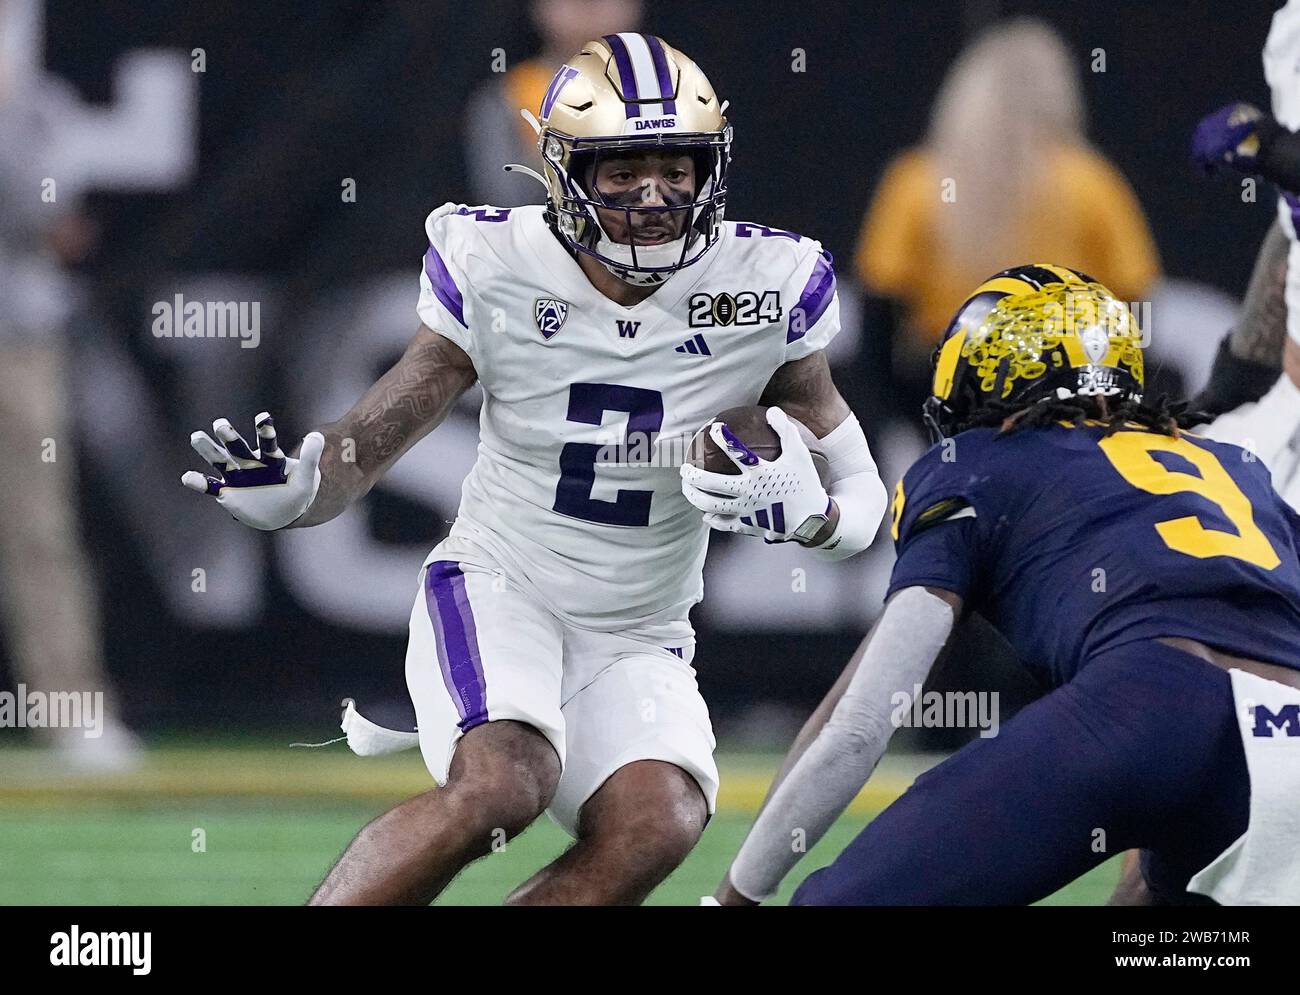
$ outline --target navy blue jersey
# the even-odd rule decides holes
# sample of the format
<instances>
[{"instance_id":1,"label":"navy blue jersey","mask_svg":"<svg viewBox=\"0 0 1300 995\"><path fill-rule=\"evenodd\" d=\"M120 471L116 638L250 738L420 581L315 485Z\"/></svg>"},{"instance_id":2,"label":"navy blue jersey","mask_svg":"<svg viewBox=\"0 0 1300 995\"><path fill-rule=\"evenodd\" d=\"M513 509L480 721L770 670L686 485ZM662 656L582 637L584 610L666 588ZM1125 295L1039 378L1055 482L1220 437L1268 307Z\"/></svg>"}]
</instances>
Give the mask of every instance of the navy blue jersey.
<instances>
[{"instance_id":1,"label":"navy blue jersey","mask_svg":"<svg viewBox=\"0 0 1300 995\"><path fill-rule=\"evenodd\" d=\"M1268 468L1242 448L1189 434L1176 438L1134 427L1107 436L1100 422L1075 427L1056 425L1004 434L993 428L971 429L933 447L907 472L894 494L893 527L898 556L888 592L919 585L951 590L998 628L1029 666L1055 684L1067 682L1089 657L1133 641L1166 636L1184 636L1232 654L1300 668L1300 518L1273 489Z\"/></svg>"}]
</instances>

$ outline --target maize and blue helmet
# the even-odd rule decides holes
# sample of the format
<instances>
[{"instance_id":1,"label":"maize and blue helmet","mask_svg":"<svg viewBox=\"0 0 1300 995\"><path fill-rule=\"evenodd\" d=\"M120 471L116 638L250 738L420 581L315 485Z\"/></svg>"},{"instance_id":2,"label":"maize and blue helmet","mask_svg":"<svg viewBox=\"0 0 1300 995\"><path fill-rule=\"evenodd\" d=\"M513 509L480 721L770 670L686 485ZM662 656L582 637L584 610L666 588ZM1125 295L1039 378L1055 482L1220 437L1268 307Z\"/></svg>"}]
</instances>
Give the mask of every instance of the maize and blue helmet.
<instances>
[{"instance_id":1,"label":"maize and blue helmet","mask_svg":"<svg viewBox=\"0 0 1300 995\"><path fill-rule=\"evenodd\" d=\"M1044 400L1102 396L1141 402L1144 383L1141 331L1131 309L1102 284L1082 273L1052 264L1033 264L1006 269L982 283L959 308L935 350L932 396L925 402L923 416L933 439L939 441L967 428L976 416L995 408L1009 412Z\"/></svg>"}]
</instances>

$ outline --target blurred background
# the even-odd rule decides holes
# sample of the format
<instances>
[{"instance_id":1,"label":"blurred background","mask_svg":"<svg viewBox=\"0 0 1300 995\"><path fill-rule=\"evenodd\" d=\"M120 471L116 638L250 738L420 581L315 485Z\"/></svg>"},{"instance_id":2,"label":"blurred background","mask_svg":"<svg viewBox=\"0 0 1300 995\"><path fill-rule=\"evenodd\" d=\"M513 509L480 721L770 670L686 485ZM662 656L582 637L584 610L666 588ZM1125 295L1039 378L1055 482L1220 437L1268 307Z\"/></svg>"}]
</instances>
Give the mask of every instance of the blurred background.
<instances>
[{"instance_id":1,"label":"blurred background","mask_svg":"<svg viewBox=\"0 0 1300 995\"><path fill-rule=\"evenodd\" d=\"M338 416L398 355L415 328L424 216L444 201L507 206L537 200L541 187L499 165L534 160L518 107L535 109L555 67L589 37L620 29L655 32L697 60L729 107L735 140L727 215L817 237L835 255L845 329L831 350L837 381L865 425L889 486L925 446L918 419L931 346L964 293L992 270L1044 259L1086 270L1132 301L1149 333L1156 394L1200 389L1275 210L1272 191L1199 176L1187 161L1196 119L1231 98L1269 106L1259 56L1276 4L1105 0L1076 4L982 0L848 4L634 2L627 0L246 4L0 0L0 477L0 687L105 688L113 717L99 741L0 728L0 796L20 803L0 818L0 852L27 857L0 871L0 901L296 901L367 813L428 783L416 753L366 766L343 748L288 750L335 736L341 698L399 724L407 719L402 661L411 596L423 556L446 532L477 442L474 394L359 506L325 527L268 535L247 530L178 485L180 472L199 465L188 435L225 415L247 434L256 411L271 410L286 441ZM695 662L739 793L728 796L740 833L789 737L830 684L877 613L893 555L886 541L842 565L714 535ZM266 879L265 862L190 882L175 868L133 890L105 869L104 853L186 833L226 818L262 856L283 828L282 890L215 884ZM1005 713L1035 694L978 626L935 683L1003 689ZM258 334L243 339L167 336L158 316L180 296L186 302L241 302ZM880 792L854 812L885 802L931 751L956 745L950 738L907 735ZM297 816L274 822L282 806L333 800L318 851L303 857Z\"/></svg>"}]
</instances>

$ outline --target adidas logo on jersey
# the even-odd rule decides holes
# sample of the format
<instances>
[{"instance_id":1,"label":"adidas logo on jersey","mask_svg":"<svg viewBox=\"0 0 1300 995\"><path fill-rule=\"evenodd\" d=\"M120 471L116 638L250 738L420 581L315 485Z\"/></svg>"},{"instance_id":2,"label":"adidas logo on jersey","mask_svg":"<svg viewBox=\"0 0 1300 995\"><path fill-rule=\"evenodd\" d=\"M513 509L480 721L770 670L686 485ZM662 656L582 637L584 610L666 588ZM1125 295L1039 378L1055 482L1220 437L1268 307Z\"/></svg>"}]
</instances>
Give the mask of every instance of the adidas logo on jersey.
<instances>
[{"instance_id":1,"label":"adidas logo on jersey","mask_svg":"<svg viewBox=\"0 0 1300 995\"><path fill-rule=\"evenodd\" d=\"M678 353L682 353L694 355L711 356L712 354L701 332L697 333L693 338L676 347L674 351Z\"/></svg>"}]
</instances>

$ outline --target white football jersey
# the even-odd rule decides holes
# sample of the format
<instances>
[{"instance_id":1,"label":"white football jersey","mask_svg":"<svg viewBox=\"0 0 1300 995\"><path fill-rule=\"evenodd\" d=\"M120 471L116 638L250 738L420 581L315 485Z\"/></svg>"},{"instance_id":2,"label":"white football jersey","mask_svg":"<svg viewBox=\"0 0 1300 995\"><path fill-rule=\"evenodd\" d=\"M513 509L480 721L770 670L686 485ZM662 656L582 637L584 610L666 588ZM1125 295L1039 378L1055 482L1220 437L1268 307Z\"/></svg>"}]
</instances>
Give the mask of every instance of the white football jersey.
<instances>
[{"instance_id":1,"label":"white football jersey","mask_svg":"<svg viewBox=\"0 0 1300 995\"><path fill-rule=\"evenodd\" d=\"M1283 126L1292 131L1300 130L1300 0L1292 0L1275 13L1263 52L1264 75L1270 87L1273 117ZM1300 203L1296 198L1283 194L1278 197L1278 215L1280 223L1290 240L1285 296L1288 310L1288 334L1300 343L1300 241L1297 237L1296 216Z\"/></svg>"},{"instance_id":2,"label":"white football jersey","mask_svg":"<svg viewBox=\"0 0 1300 995\"><path fill-rule=\"evenodd\" d=\"M823 349L840 328L832 261L819 242L758 224L726 222L718 243L698 262L675 273L650 297L633 307L618 305L598 292L550 230L539 205L506 209L479 207L430 214L418 312L425 325L455 342L471 357L484 393L477 462L466 479L450 542L464 541L466 557L478 546L505 564L559 617L572 625L604 631L644 627L667 638L690 635L688 609L703 596L702 571L709 529L681 493L678 468L693 433L722 409L755 403L778 367Z\"/></svg>"},{"instance_id":3,"label":"white football jersey","mask_svg":"<svg viewBox=\"0 0 1300 995\"><path fill-rule=\"evenodd\" d=\"M1275 487L1290 505L1300 511L1300 473L1297 465L1300 460L1300 393L1284 372L1269 392L1258 402L1250 402L1222 415L1204 430L1209 437L1237 444L1260 457L1271 470ZM1300 130L1300 0L1291 0L1275 13L1263 53L1264 75L1270 87L1273 117L1291 131ZM1290 240L1285 291L1288 334L1300 343L1300 247L1295 224L1300 201L1284 193L1278 197L1279 222Z\"/></svg>"}]
</instances>

